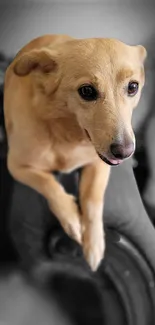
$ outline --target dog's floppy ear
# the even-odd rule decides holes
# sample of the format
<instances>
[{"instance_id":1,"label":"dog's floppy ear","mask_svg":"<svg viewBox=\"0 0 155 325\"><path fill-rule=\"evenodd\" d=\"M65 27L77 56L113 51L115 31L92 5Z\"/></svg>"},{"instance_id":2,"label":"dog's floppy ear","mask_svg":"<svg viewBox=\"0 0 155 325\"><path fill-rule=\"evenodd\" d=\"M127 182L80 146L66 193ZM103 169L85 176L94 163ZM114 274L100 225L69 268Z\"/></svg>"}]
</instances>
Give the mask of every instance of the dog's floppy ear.
<instances>
[{"instance_id":1,"label":"dog's floppy ear","mask_svg":"<svg viewBox=\"0 0 155 325\"><path fill-rule=\"evenodd\" d=\"M32 70L37 69L44 73L48 73L53 71L57 68L57 64L55 60L55 57L51 51L47 49L40 49L38 50L33 50L29 52L26 52L15 59L14 69L14 73L19 76L25 76L29 74Z\"/></svg>"},{"instance_id":2,"label":"dog's floppy ear","mask_svg":"<svg viewBox=\"0 0 155 325\"><path fill-rule=\"evenodd\" d=\"M138 45L137 47L139 55L139 57L142 63L144 62L147 56L147 52L145 48L146 47L141 46L143 45Z\"/></svg>"}]
</instances>

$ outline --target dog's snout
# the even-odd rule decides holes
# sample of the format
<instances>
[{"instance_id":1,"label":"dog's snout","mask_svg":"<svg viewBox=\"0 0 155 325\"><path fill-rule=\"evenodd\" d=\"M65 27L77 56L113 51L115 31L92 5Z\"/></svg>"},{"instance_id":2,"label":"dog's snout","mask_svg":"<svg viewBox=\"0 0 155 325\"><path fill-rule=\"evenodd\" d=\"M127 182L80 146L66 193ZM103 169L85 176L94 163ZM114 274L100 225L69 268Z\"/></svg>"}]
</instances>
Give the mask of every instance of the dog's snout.
<instances>
[{"instance_id":1,"label":"dog's snout","mask_svg":"<svg viewBox=\"0 0 155 325\"><path fill-rule=\"evenodd\" d=\"M132 141L131 143L124 145L119 143L115 143L111 144L110 149L113 156L118 159L124 159L129 157L133 154L134 150L134 144Z\"/></svg>"}]
</instances>

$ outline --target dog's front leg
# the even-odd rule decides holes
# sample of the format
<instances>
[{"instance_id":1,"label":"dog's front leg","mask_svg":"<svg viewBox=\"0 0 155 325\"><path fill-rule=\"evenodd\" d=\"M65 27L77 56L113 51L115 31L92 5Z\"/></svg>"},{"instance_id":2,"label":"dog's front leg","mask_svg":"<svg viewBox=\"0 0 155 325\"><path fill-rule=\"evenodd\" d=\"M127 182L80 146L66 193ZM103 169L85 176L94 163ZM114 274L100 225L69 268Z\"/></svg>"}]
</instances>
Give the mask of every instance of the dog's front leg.
<instances>
[{"instance_id":1,"label":"dog's front leg","mask_svg":"<svg viewBox=\"0 0 155 325\"><path fill-rule=\"evenodd\" d=\"M80 201L82 212L83 236L83 249L85 257L90 266L93 271L95 271L99 265L104 255L105 245L103 222L104 195L107 186L110 172L110 167L99 159L95 163L88 165L83 169L80 182Z\"/></svg>"},{"instance_id":2,"label":"dog's front leg","mask_svg":"<svg viewBox=\"0 0 155 325\"><path fill-rule=\"evenodd\" d=\"M73 196L66 193L63 187L58 182L53 175L49 172L35 168L32 166L23 166L20 162L16 160L9 154L8 157L8 168L13 177L20 182L30 187L35 190L41 194L47 199L49 206L54 214L58 219L67 234L79 243L81 243L81 218L79 210L77 205Z\"/></svg>"}]
</instances>

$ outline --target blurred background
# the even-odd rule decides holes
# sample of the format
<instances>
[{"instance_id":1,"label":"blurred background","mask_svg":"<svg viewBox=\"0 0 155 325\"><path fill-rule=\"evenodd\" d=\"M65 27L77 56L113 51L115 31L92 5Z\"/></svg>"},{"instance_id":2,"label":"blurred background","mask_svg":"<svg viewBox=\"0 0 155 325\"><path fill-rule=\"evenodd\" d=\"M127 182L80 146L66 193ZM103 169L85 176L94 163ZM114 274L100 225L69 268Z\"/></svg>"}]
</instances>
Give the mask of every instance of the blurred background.
<instances>
[{"instance_id":1,"label":"blurred background","mask_svg":"<svg viewBox=\"0 0 155 325\"><path fill-rule=\"evenodd\" d=\"M4 125L3 104L3 91L5 70L20 48L34 38L46 34L68 34L74 37L80 38L95 37L108 37L117 38L131 45L136 45L140 44L146 47L148 54L146 62L146 84L138 107L135 111L133 118L133 124L136 135L137 143L136 153L134 157L133 166L135 175L141 195L151 221L155 226L155 112L154 105L155 91L154 89L155 81L155 5L154 0L0 0L0 168L0 177L3 178L3 188L0 183L0 202L3 212L6 206L6 197L10 190L10 177L7 172L6 163L7 144ZM4 224L0 228L0 236L4 230ZM15 318L16 325L19 324ZM7 290L3 287L4 292Z\"/></svg>"}]
</instances>

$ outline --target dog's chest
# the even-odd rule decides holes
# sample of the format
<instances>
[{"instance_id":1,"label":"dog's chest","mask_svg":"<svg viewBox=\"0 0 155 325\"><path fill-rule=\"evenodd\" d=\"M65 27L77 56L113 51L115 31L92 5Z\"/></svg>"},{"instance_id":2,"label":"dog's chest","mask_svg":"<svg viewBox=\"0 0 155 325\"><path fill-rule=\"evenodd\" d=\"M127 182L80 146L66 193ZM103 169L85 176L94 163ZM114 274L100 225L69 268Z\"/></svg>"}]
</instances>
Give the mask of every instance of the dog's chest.
<instances>
[{"instance_id":1,"label":"dog's chest","mask_svg":"<svg viewBox=\"0 0 155 325\"><path fill-rule=\"evenodd\" d=\"M92 146L81 144L80 146L80 144L72 148L65 148L65 145L62 150L57 153L56 163L57 167L56 169L64 173L69 173L76 169L88 164L92 162L97 156L95 150Z\"/></svg>"}]
</instances>

